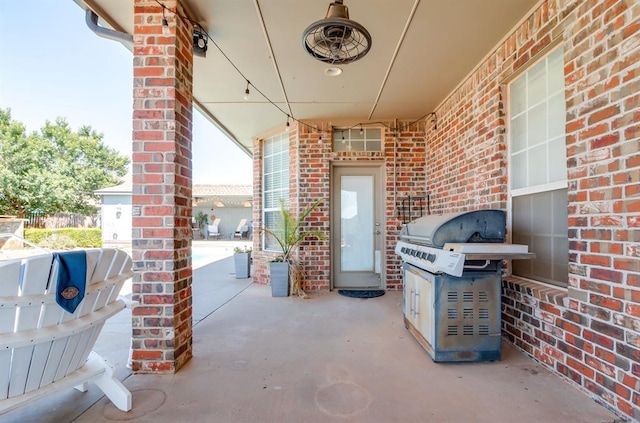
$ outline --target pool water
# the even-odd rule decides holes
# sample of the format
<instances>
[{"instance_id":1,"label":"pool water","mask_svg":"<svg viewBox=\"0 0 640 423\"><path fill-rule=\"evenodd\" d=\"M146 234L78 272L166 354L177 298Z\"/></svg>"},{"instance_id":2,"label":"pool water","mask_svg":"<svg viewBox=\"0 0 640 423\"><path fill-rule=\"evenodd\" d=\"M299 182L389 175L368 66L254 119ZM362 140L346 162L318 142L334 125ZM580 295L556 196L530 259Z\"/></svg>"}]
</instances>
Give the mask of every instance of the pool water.
<instances>
[{"instance_id":1,"label":"pool water","mask_svg":"<svg viewBox=\"0 0 640 423\"><path fill-rule=\"evenodd\" d=\"M192 261L196 261L201 260L208 257L208 254L204 253L192 253Z\"/></svg>"}]
</instances>

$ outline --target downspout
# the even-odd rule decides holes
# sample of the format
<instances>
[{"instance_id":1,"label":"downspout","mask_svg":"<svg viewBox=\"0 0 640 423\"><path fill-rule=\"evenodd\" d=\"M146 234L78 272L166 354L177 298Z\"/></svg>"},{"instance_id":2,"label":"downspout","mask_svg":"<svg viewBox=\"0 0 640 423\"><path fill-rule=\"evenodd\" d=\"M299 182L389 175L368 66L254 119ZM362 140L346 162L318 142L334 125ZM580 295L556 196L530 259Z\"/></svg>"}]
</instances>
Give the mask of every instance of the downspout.
<instances>
[{"instance_id":1,"label":"downspout","mask_svg":"<svg viewBox=\"0 0 640 423\"><path fill-rule=\"evenodd\" d=\"M87 8L85 17L87 25L95 34L101 37L121 42L124 42L132 44L133 42L133 36L129 34L102 27L98 25L98 15L91 9Z\"/></svg>"}]
</instances>

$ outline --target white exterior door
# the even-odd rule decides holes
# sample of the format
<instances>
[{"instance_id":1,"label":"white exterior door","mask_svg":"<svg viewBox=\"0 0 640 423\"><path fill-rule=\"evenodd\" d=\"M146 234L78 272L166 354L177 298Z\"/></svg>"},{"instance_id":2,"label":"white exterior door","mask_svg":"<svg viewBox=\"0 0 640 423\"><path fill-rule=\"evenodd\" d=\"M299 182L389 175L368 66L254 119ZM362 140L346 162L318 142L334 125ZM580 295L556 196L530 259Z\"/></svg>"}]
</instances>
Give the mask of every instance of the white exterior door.
<instances>
[{"instance_id":1,"label":"white exterior door","mask_svg":"<svg viewBox=\"0 0 640 423\"><path fill-rule=\"evenodd\" d=\"M382 182L382 165L374 166L333 166L332 184L332 235L332 279L334 289L383 289L383 252L384 232Z\"/></svg>"}]
</instances>

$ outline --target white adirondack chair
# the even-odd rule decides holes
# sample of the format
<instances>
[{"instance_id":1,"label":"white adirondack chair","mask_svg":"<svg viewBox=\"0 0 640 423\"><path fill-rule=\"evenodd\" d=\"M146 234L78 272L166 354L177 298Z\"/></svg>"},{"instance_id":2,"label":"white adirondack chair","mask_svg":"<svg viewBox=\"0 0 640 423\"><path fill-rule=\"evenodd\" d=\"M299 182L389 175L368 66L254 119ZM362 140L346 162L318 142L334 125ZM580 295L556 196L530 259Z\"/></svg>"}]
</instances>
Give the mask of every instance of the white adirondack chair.
<instances>
[{"instance_id":1,"label":"white adirondack chair","mask_svg":"<svg viewBox=\"0 0 640 423\"><path fill-rule=\"evenodd\" d=\"M54 391L74 387L83 392L88 388L87 382L93 380L117 408L128 412L131 408L131 393L117 380L114 367L92 350L106 320L126 307L125 300L117 298L124 282L132 276L132 261L128 254L119 249L86 249L87 275L85 297L72 314L62 309L56 302L57 265L53 263L53 254L48 252L0 262L0 413L6 412L34 399L45 396Z\"/></svg>"}]
</instances>

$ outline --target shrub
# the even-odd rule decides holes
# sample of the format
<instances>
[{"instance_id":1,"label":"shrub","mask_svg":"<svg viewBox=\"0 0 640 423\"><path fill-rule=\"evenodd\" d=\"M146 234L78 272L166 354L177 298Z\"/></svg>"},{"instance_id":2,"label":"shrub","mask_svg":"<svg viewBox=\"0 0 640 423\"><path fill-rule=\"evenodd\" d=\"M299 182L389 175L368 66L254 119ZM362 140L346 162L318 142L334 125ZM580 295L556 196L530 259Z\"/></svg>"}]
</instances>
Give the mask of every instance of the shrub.
<instances>
[{"instance_id":1,"label":"shrub","mask_svg":"<svg viewBox=\"0 0 640 423\"><path fill-rule=\"evenodd\" d=\"M32 228L24 230L24 235L26 239L44 248L55 249L92 248L102 246L102 236L101 229L97 228L75 228L45 229Z\"/></svg>"}]
</instances>

